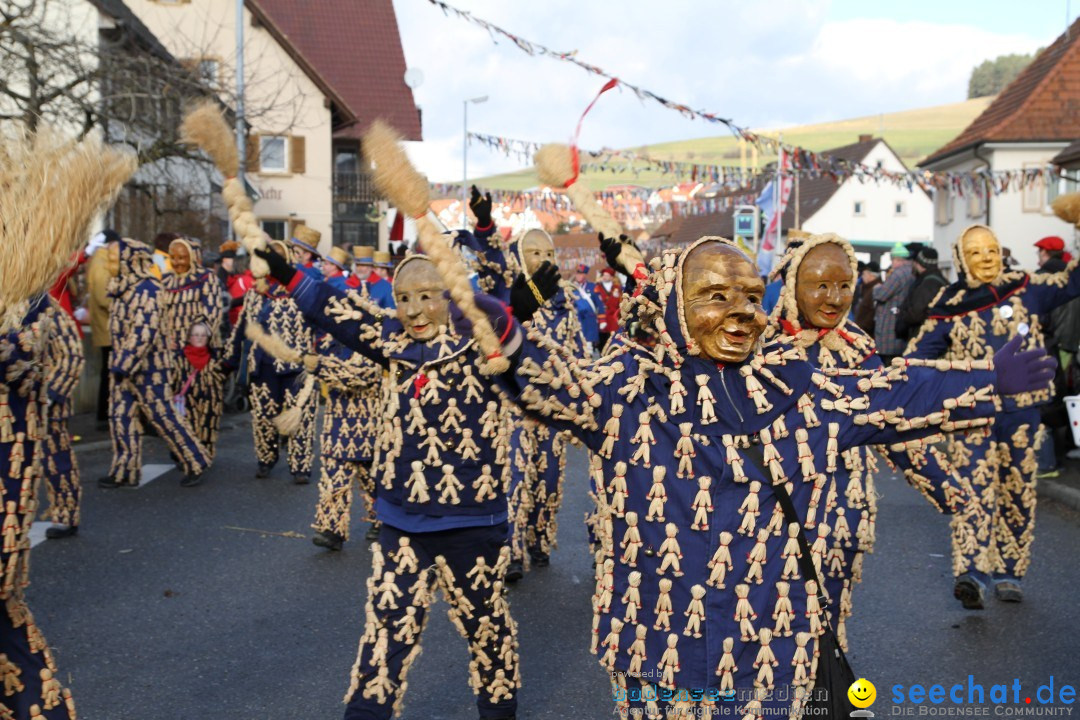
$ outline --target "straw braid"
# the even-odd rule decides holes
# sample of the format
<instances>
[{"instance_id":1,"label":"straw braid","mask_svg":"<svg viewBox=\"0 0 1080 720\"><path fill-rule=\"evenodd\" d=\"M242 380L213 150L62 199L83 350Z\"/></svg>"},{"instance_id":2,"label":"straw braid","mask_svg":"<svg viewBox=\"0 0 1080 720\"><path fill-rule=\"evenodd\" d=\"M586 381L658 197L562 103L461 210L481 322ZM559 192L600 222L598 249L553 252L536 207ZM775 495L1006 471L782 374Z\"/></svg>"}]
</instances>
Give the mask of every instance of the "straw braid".
<instances>
[{"instance_id":1,"label":"straw braid","mask_svg":"<svg viewBox=\"0 0 1080 720\"><path fill-rule=\"evenodd\" d=\"M624 231L617 221L597 202L594 195L583 183L579 182L573 166L572 153L569 146L553 143L542 146L536 153L534 159L540 181L554 188L565 188L574 206L594 229L608 237L617 239Z\"/></svg>"},{"instance_id":2,"label":"straw braid","mask_svg":"<svg viewBox=\"0 0 1080 720\"><path fill-rule=\"evenodd\" d=\"M426 255L430 257L448 287L451 297L473 325L473 335L485 357L480 370L485 374L499 374L509 369L509 361L501 355L501 343L485 314L476 307L473 297L473 290L461 260L440 230L428 216L430 200L428 182L412 165L400 144L401 137L382 120L376 120L364 135L362 145L366 159L374 165L373 180L378 189L390 202L416 221L420 244Z\"/></svg>"},{"instance_id":3,"label":"straw braid","mask_svg":"<svg viewBox=\"0 0 1080 720\"><path fill-rule=\"evenodd\" d=\"M225 178L222 193L234 228L250 256L249 269L256 278L266 277L270 269L265 261L254 254L254 250L266 248L266 239L253 211L253 205L245 190L243 182L237 177L239 168L238 151L231 131L215 101L205 101L186 113L181 126L181 136L184 142L200 147L208 155Z\"/></svg>"}]
</instances>

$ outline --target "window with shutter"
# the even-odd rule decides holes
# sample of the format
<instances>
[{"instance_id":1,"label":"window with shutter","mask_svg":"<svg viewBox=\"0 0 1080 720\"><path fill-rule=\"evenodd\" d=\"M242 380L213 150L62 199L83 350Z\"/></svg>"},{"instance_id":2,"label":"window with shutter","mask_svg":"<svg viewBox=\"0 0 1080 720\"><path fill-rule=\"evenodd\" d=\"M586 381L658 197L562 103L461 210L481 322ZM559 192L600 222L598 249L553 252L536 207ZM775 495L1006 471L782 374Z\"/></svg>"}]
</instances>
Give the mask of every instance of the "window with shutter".
<instances>
[{"instance_id":1,"label":"window with shutter","mask_svg":"<svg viewBox=\"0 0 1080 720\"><path fill-rule=\"evenodd\" d=\"M264 135L260 136L259 149L259 159L260 171L264 173L281 173L288 172L287 143L287 138L283 136Z\"/></svg>"},{"instance_id":2,"label":"window with shutter","mask_svg":"<svg viewBox=\"0 0 1080 720\"><path fill-rule=\"evenodd\" d=\"M290 148L290 172L296 174L302 174L306 172L306 149L305 138L302 136L290 136L289 140Z\"/></svg>"}]
</instances>

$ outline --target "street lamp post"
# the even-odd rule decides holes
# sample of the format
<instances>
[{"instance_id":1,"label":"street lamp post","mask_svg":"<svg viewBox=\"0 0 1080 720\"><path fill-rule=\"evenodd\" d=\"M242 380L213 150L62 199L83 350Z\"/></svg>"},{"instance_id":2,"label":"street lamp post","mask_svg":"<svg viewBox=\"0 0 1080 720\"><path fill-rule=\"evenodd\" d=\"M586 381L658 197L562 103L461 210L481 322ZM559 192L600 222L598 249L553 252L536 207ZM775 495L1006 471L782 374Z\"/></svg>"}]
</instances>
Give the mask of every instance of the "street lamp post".
<instances>
[{"instance_id":1,"label":"street lamp post","mask_svg":"<svg viewBox=\"0 0 1080 720\"><path fill-rule=\"evenodd\" d=\"M479 104L487 101L489 99L487 95L463 100L463 181L461 194L462 196L462 222L461 226L463 229L467 228L467 153L468 141L467 118L467 109L469 103Z\"/></svg>"}]
</instances>

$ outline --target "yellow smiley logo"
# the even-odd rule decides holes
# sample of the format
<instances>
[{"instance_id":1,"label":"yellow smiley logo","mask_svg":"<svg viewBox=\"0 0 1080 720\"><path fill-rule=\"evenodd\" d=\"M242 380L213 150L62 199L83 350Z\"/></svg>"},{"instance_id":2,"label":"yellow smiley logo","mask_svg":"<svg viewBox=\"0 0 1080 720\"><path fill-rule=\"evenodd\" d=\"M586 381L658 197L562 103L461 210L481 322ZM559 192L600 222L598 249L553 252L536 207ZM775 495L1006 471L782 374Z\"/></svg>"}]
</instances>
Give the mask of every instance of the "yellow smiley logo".
<instances>
[{"instance_id":1,"label":"yellow smiley logo","mask_svg":"<svg viewBox=\"0 0 1080 720\"><path fill-rule=\"evenodd\" d=\"M850 702L857 708L863 709L871 706L876 698L876 688L872 683L863 678L860 678L849 687L847 695Z\"/></svg>"}]
</instances>

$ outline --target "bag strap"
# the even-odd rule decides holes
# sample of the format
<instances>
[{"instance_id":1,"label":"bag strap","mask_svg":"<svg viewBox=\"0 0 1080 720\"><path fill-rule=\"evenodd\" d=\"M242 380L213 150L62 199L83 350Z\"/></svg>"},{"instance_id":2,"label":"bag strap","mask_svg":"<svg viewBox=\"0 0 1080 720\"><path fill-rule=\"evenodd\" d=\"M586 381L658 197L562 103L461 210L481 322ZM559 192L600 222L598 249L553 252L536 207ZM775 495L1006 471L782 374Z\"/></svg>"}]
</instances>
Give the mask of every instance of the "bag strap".
<instances>
[{"instance_id":1,"label":"bag strap","mask_svg":"<svg viewBox=\"0 0 1080 720\"><path fill-rule=\"evenodd\" d=\"M829 607L829 599L826 594L824 584L813 562L811 550L792 500L786 488L784 483L772 485L773 492L782 510L785 520L789 526L794 522L800 529L796 536L800 551L799 564L803 574L808 579L814 579L818 587L818 601L823 611ZM763 478L769 478L770 475L766 468L760 441L757 435L753 435L750 439L751 444L746 449L746 454L760 472ZM831 628L827 614L824 621Z\"/></svg>"}]
</instances>

